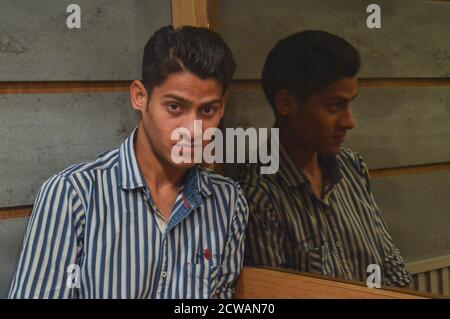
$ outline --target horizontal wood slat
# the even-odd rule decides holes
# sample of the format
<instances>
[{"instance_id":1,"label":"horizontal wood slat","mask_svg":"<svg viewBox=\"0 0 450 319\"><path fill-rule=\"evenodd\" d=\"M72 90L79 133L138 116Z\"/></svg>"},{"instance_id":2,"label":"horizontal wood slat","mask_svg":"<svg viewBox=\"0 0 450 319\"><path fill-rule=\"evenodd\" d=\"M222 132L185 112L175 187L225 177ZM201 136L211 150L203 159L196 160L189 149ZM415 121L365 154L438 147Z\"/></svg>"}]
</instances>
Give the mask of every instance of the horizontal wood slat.
<instances>
[{"instance_id":1,"label":"horizontal wood slat","mask_svg":"<svg viewBox=\"0 0 450 319\"><path fill-rule=\"evenodd\" d=\"M373 178L385 177L390 176L411 175L442 171L450 170L450 162L446 162L444 163L433 163L429 164L415 165L403 167L396 167L388 168L374 169L370 170L370 176Z\"/></svg>"},{"instance_id":2,"label":"horizontal wood slat","mask_svg":"<svg viewBox=\"0 0 450 319\"><path fill-rule=\"evenodd\" d=\"M31 215L32 210L33 206L24 206L22 207L1 208L0 209L0 220L5 219L14 218L27 217Z\"/></svg>"},{"instance_id":3,"label":"horizontal wood slat","mask_svg":"<svg viewBox=\"0 0 450 319\"><path fill-rule=\"evenodd\" d=\"M131 81L28 81L20 81L16 82L0 82L0 94L58 93L95 92L128 92ZM366 88L411 87L450 87L450 78L402 79L371 79L359 78L359 87ZM233 80L231 87L232 90L245 91L262 90L260 80Z\"/></svg>"},{"instance_id":4,"label":"horizontal wood slat","mask_svg":"<svg viewBox=\"0 0 450 319\"><path fill-rule=\"evenodd\" d=\"M402 88L415 87L450 87L450 78L358 78L358 83L359 87L364 88L385 88L394 87ZM231 87L234 90L262 90L261 83L260 79L237 79L233 81Z\"/></svg>"},{"instance_id":5,"label":"horizontal wood slat","mask_svg":"<svg viewBox=\"0 0 450 319\"><path fill-rule=\"evenodd\" d=\"M0 82L0 94L25 94L48 93L75 93L98 92L128 92L130 87L131 81L34 81L30 82Z\"/></svg>"}]
</instances>

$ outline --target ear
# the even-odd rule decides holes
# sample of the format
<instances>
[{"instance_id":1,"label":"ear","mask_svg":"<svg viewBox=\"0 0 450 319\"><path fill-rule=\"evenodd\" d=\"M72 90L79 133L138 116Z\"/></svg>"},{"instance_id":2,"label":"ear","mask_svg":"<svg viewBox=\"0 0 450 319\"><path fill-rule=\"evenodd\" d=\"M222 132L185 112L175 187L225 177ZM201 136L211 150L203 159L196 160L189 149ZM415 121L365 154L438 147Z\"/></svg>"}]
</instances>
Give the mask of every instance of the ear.
<instances>
[{"instance_id":1,"label":"ear","mask_svg":"<svg viewBox=\"0 0 450 319\"><path fill-rule=\"evenodd\" d=\"M132 108L137 111L144 112L149 101L150 97L143 83L139 80L136 80L131 83L130 87L130 91Z\"/></svg>"},{"instance_id":2,"label":"ear","mask_svg":"<svg viewBox=\"0 0 450 319\"><path fill-rule=\"evenodd\" d=\"M295 97L289 90L285 89L281 89L279 90L278 90L275 96L275 104L277 112L283 116L288 116L292 113L293 109L295 106Z\"/></svg>"}]
</instances>

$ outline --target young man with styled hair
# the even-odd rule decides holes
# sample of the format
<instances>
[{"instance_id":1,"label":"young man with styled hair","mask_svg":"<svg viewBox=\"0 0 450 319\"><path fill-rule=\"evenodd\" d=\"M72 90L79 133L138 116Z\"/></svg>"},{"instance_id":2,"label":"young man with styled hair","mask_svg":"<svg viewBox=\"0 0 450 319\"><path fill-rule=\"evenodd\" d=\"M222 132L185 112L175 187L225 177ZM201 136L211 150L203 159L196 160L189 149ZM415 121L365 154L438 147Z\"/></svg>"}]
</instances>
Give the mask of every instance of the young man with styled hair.
<instances>
[{"instance_id":1,"label":"young man with styled hair","mask_svg":"<svg viewBox=\"0 0 450 319\"><path fill-rule=\"evenodd\" d=\"M145 47L142 68L142 80L133 81L130 88L132 108L140 113L139 123L128 138L116 149L103 153L93 161L74 165L53 176L44 183L38 194L26 234L22 253L9 295L14 298L231 298L234 292L234 281L238 277L242 265L248 210L243 192L236 182L203 169L193 163L175 163L171 156L172 147L180 141L172 139L172 131L182 127L192 133L194 120L202 120L203 129L217 127L224 113L228 88L236 66L231 51L219 35L207 29L186 26L175 30L171 25L160 29L152 35ZM195 146L193 140L184 142L186 151L193 150Z\"/></svg>"},{"instance_id":2,"label":"young man with styled hair","mask_svg":"<svg viewBox=\"0 0 450 319\"><path fill-rule=\"evenodd\" d=\"M280 156L279 171L272 175L260 175L258 165L244 165L239 175L250 209L246 249L246 263L252 265L262 265L287 268L365 282L370 273L379 266L380 272L379 284L406 286L411 280L400 252L395 246L373 196L367 166L360 155L346 148L341 148L347 134L356 124L349 104L357 95L357 76L360 66L360 57L356 49L344 39L326 32L309 30L293 34L278 42L269 53L265 62L262 78L262 86L267 99L274 111L276 120L273 127L279 128L280 146Z\"/></svg>"}]
</instances>

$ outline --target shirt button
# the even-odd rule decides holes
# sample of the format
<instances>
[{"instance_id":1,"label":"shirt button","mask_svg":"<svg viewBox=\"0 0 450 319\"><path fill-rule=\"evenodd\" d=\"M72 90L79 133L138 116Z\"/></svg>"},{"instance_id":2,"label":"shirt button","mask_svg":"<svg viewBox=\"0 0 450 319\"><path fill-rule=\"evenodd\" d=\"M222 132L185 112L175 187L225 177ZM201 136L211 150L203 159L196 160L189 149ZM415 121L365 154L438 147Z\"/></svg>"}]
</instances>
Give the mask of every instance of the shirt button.
<instances>
[{"instance_id":1,"label":"shirt button","mask_svg":"<svg viewBox=\"0 0 450 319\"><path fill-rule=\"evenodd\" d=\"M163 275L161 276L165 278L167 276L167 272L165 271L163 271L161 275Z\"/></svg>"},{"instance_id":2,"label":"shirt button","mask_svg":"<svg viewBox=\"0 0 450 319\"><path fill-rule=\"evenodd\" d=\"M339 247L340 247L340 242L336 242L336 246Z\"/></svg>"}]
</instances>

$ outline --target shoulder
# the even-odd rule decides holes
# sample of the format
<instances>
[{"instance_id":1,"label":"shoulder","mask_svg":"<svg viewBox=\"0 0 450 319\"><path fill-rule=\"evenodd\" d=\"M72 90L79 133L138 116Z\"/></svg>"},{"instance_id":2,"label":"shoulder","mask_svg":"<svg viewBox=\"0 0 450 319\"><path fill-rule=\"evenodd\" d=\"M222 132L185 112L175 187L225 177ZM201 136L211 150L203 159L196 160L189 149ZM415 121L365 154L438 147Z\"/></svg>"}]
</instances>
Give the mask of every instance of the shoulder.
<instances>
[{"instance_id":1,"label":"shoulder","mask_svg":"<svg viewBox=\"0 0 450 319\"><path fill-rule=\"evenodd\" d=\"M75 164L70 166L55 174L46 181L44 185L52 182L67 183L69 186L74 188L78 193L83 192L90 188L91 184L95 182L98 171L113 171L118 163L118 149L115 149L106 151L97 156L94 160Z\"/></svg>"},{"instance_id":2,"label":"shoulder","mask_svg":"<svg viewBox=\"0 0 450 319\"><path fill-rule=\"evenodd\" d=\"M66 177L70 177L76 174L83 173L89 173L95 171L113 169L114 165L118 163L119 152L118 148L112 150L106 151L97 156L94 160L80 163L72 165L63 170L57 174Z\"/></svg>"},{"instance_id":3,"label":"shoulder","mask_svg":"<svg viewBox=\"0 0 450 319\"><path fill-rule=\"evenodd\" d=\"M351 171L355 171L357 173L361 175L364 175L368 169L367 165L364 160L362 156L358 153L350 149L342 147L340 153L337 155L337 159L340 165L344 168Z\"/></svg>"},{"instance_id":4,"label":"shoulder","mask_svg":"<svg viewBox=\"0 0 450 319\"><path fill-rule=\"evenodd\" d=\"M248 204L241 186L236 181L229 177L223 176L215 173L211 170L207 169L202 169L201 172L202 183L208 183L208 187L217 204L222 208L221 210L232 220L239 220L244 224L248 219L248 215L249 211Z\"/></svg>"},{"instance_id":5,"label":"shoulder","mask_svg":"<svg viewBox=\"0 0 450 319\"><path fill-rule=\"evenodd\" d=\"M239 166L236 173L236 179L242 187L250 206L254 206L270 208L274 206L279 206L280 193L284 191L280 184L278 173L272 174L261 174L260 168L260 164L256 163L248 163Z\"/></svg>"},{"instance_id":6,"label":"shoulder","mask_svg":"<svg viewBox=\"0 0 450 319\"><path fill-rule=\"evenodd\" d=\"M235 197L240 196L243 192L241 186L237 181L230 177L228 177L218 174L213 171L209 169L200 169L200 175L203 183L207 183L209 186L211 191L217 195L223 195Z\"/></svg>"}]
</instances>

